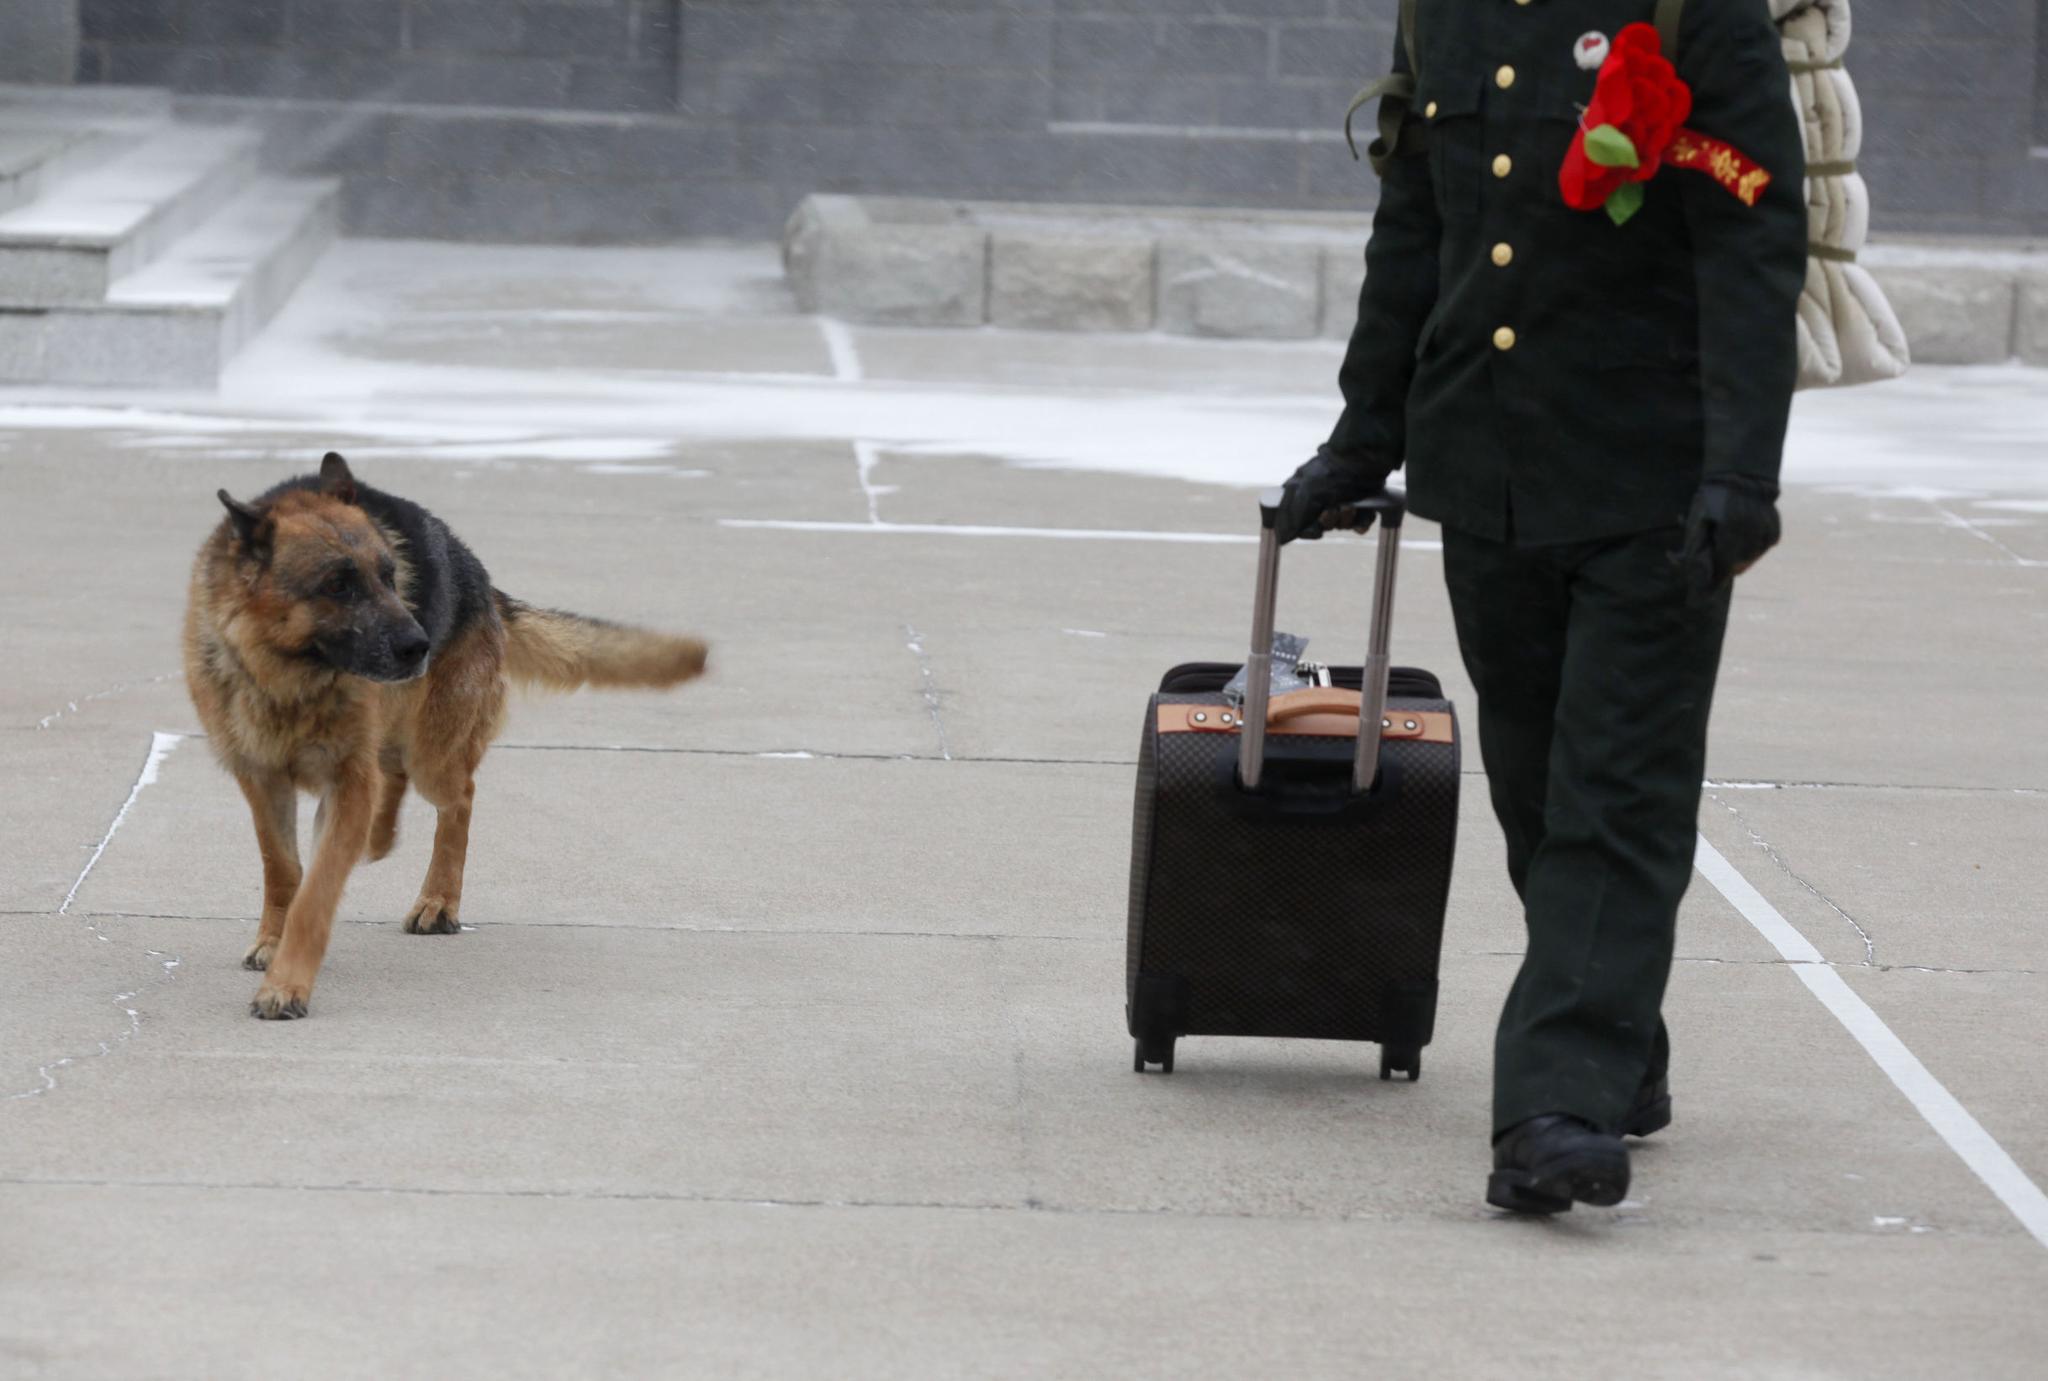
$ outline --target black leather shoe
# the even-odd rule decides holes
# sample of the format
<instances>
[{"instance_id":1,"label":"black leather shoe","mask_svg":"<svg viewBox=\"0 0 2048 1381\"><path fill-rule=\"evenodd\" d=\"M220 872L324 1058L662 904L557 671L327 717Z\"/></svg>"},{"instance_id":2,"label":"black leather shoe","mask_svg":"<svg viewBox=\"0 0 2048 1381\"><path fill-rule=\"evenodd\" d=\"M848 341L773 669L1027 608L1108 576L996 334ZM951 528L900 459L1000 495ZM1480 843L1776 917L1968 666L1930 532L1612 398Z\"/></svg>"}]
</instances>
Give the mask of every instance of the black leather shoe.
<instances>
[{"instance_id":1,"label":"black leather shoe","mask_svg":"<svg viewBox=\"0 0 2048 1381\"><path fill-rule=\"evenodd\" d=\"M1672 1103L1668 1079L1660 1078L1641 1087L1622 1124L1623 1136L1645 1138L1668 1127L1672 1121Z\"/></svg>"},{"instance_id":2,"label":"black leather shoe","mask_svg":"<svg viewBox=\"0 0 2048 1381\"><path fill-rule=\"evenodd\" d=\"M1630 1178L1629 1155L1620 1137L1602 1132L1576 1117L1549 1113L1525 1121L1501 1136L1495 1143L1495 1169L1489 1181L1487 1200L1492 1206L1519 1213L1544 1215L1570 1211L1575 1201L1606 1208L1620 1203L1626 1196Z\"/></svg>"}]
</instances>

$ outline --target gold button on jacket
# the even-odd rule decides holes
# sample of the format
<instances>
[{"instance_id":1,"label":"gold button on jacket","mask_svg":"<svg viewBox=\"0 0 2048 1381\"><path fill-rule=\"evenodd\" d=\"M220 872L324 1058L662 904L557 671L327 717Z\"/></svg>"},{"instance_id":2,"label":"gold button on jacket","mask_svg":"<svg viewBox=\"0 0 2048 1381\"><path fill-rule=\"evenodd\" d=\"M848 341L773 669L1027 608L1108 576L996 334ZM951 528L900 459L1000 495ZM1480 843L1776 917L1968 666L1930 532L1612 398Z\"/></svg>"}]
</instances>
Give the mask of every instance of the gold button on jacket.
<instances>
[{"instance_id":1,"label":"gold button on jacket","mask_svg":"<svg viewBox=\"0 0 2048 1381\"><path fill-rule=\"evenodd\" d=\"M1801 131L1779 35L1762 0L1688 4L1677 68L1695 92L1691 127L1732 144L1774 176L1753 207L1696 170L1667 168L1645 184L1641 211L1625 225L1565 206L1559 175L1599 78L1573 59L1589 30L1613 35L1657 9L1651 0L1425 0L1411 55L1397 25L1391 26L1392 67L1415 80L1413 100L1384 164L1360 309L1340 377L1346 410L1330 436L1333 451L1406 468L1412 512L1466 534L1502 541L1512 500L1512 535L1532 545L1586 541L1667 528L1683 519L1705 469L1769 477L1782 450L1808 236ZM1586 378L1599 378L1600 407L1573 403Z\"/></svg>"}]
</instances>

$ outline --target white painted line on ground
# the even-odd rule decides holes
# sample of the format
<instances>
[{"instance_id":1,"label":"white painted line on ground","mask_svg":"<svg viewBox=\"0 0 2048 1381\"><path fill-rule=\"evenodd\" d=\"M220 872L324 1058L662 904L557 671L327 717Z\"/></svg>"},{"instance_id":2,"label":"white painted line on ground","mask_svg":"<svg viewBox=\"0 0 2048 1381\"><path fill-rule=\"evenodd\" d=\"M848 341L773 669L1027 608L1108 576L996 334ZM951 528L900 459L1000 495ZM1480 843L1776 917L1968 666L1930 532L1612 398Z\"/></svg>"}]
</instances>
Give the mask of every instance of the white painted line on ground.
<instances>
[{"instance_id":1,"label":"white painted line on ground","mask_svg":"<svg viewBox=\"0 0 2048 1381\"><path fill-rule=\"evenodd\" d=\"M839 382L856 383L864 380L864 371L852 330L845 322L830 317L818 317L818 325L832 363L835 377Z\"/></svg>"},{"instance_id":2,"label":"white painted line on ground","mask_svg":"<svg viewBox=\"0 0 2048 1381\"><path fill-rule=\"evenodd\" d=\"M146 787L156 782L161 762L182 742L184 735L160 732L154 734L151 748L142 769L129 794L103 837L73 884L58 911L59 915L68 914L80 890Z\"/></svg>"},{"instance_id":3,"label":"white painted line on ground","mask_svg":"<svg viewBox=\"0 0 2048 1381\"><path fill-rule=\"evenodd\" d=\"M1701 834L1696 851L1696 868L1785 958L1799 978L1866 1051L1939 1136L1990 1189L2039 1243L2048 1248L2048 1198L1989 1133L1958 1101L1810 943Z\"/></svg>"},{"instance_id":4,"label":"white painted line on ground","mask_svg":"<svg viewBox=\"0 0 2048 1381\"><path fill-rule=\"evenodd\" d=\"M1044 528L953 524L868 523L726 518L718 521L725 528L836 534L903 535L1093 541L1114 541L1206 545L1255 545L1257 538L1248 534L1105 529ZM1404 550L1438 552L1443 549L1439 540L1412 540L1401 543Z\"/></svg>"}]
</instances>

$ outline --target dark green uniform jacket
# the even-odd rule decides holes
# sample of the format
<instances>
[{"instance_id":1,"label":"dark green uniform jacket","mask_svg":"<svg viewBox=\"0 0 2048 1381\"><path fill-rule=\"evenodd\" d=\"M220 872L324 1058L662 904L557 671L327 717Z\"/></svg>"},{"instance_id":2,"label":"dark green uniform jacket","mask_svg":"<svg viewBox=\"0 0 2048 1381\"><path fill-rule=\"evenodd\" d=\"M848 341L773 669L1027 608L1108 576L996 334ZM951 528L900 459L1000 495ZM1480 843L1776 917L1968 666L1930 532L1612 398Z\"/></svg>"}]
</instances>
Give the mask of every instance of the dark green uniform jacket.
<instances>
[{"instance_id":1,"label":"dark green uniform jacket","mask_svg":"<svg viewBox=\"0 0 2048 1381\"><path fill-rule=\"evenodd\" d=\"M1731 144L1774 176L1758 205L1748 206L1704 172L1666 167L1647 183L1644 209L1625 225L1565 206L1557 176L1596 80L1574 60L1579 37L1652 20L1655 0L1419 0L1419 90L1408 117L1422 126L1389 164L1367 254L1368 275L1341 380L1346 409L1330 444L1341 454L1405 468L1414 512L1479 536L1541 544L1608 538L1680 523L1704 472L1737 472L1776 480L1796 377L1796 304L1806 277L1803 143L1777 34L1764 0L1690 0L1683 17L1676 68L1695 98L1687 128ZM1411 70L1397 42L1396 71Z\"/></svg>"}]
</instances>

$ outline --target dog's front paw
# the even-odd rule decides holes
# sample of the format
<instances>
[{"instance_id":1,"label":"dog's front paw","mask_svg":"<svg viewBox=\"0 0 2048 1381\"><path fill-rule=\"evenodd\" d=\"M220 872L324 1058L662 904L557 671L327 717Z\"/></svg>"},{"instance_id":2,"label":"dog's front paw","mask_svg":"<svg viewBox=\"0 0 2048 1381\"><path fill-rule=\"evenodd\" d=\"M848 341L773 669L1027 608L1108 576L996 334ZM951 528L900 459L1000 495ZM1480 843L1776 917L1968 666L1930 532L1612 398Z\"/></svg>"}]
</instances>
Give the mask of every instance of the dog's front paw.
<instances>
[{"instance_id":1,"label":"dog's front paw","mask_svg":"<svg viewBox=\"0 0 2048 1381\"><path fill-rule=\"evenodd\" d=\"M246 953L241 964L246 969L260 972L268 969L276 951L278 942L271 938L259 938Z\"/></svg>"},{"instance_id":2,"label":"dog's front paw","mask_svg":"<svg viewBox=\"0 0 2048 1381\"><path fill-rule=\"evenodd\" d=\"M415 902L404 923L406 933L418 935L454 934L460 930L456 903L438 896L423 895Z\"/></svg>"},{"instance_id":3,"label":"dog's front paw","mask_svg":"<svg viewBox=\"0 0 2048 1381\"><path fill-rule=\"evenodd\" d=\"M289 1020L307 1017L309 1009L310 988L304 985L279 983L274 978L262 986L251 1003L251 1014L263 1020Z\"/></svg>"}]
</instances>

